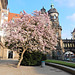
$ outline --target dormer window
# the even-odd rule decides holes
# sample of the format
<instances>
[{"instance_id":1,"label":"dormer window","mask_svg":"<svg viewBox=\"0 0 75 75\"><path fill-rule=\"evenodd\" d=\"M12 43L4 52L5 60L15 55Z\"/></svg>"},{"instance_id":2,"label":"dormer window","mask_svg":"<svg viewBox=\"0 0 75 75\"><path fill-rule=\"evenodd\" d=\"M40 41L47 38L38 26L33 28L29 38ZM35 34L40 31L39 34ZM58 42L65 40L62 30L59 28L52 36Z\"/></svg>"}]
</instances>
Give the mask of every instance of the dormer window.
<instances>
[{"instance_id":1,"label":"dormer window","mask_svg":"<svg viewBox=\"0 0 75 75\"><path fill-rule=\"evenodd\" d=\"M17 15L16 16L17 18Z\"/></svg>"}]
</instances>

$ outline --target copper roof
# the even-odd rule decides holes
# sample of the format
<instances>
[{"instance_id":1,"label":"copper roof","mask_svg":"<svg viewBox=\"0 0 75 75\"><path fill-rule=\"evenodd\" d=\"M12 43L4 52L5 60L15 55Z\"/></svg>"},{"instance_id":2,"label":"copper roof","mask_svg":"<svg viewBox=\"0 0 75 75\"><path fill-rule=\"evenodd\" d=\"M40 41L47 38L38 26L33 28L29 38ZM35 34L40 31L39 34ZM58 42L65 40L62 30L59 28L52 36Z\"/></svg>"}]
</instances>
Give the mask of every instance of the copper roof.
<instances>
[{"instance_id":1,"label":"copper roof","mask_svg":"<svg viewBox=\"0 0 75 75\"><path fill-rule=\"evenodd\" d=\"M49 13L58 13L56 9L55 8L51 8L48 12Z\"/></svg>"}]
</instances>

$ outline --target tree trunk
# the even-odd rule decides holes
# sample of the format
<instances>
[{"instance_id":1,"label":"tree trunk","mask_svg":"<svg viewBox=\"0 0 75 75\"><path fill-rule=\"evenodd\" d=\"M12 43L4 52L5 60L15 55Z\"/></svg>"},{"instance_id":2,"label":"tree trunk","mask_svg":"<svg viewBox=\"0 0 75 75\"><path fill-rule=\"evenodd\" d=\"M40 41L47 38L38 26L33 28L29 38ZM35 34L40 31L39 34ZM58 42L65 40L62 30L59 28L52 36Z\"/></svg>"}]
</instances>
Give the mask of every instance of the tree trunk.
<instances>
[{"instance_id":1,"label":"tree trunk","mask_svg":"<svg viewBox=\"0 0 75 75\"><path fill-rule=\"evenodd\" d=\"M21 55L21 57L18 63L17 68L19 67L23 59L23 56L26 50L27 49L24 49Z\"/></svg>"}]
</instances>

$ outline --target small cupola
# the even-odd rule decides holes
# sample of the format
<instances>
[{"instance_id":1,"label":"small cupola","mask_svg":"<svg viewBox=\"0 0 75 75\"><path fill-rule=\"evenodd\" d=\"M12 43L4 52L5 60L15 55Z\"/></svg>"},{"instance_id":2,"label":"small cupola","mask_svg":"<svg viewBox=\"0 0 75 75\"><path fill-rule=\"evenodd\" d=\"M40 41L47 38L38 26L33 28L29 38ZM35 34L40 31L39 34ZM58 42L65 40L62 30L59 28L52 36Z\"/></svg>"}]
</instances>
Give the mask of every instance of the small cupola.
<instances>
[{"instance_id":1,"label":"small cupola","mask_svg":"<svg viewBox=\"0 0 75 75\"><path fill-rule=\"evenodd\" d=\"M43 14L46 13L46 9L43 7L41 10L42 15Z\"/></svg>"}]
</instances>

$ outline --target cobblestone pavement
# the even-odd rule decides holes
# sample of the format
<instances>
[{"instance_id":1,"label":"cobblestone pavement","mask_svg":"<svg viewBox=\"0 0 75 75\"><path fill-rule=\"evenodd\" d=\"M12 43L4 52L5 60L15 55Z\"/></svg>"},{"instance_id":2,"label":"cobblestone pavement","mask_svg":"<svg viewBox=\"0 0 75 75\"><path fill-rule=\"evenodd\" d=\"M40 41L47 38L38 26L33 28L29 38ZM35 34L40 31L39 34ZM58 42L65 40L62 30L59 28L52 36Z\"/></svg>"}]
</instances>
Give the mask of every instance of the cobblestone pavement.
<instances>
[{"instance_id":1,"label":"cobblestone pavement","mask_svg":"<svg viewBox=\"0 0 75 75\"><path fill-rule=\"evenodd\" d=\"M3 64L3 63L0 63L0 75L72 75L59 69L53 67L50 67L50 66L46 66L43 68L39 66L20 66L19 68L16 68L16 65L13 65L16 64L18 62L14 61L14 64L12 65L8 63L8 60L7 63ZM0 61L0 62L3 62L3 61ZM10 61L10 62L13 62L13 61ZM5 61L4 62L5 62ZM8 63L8 64L7 64Z\"/></svg>"}]
</instances>

